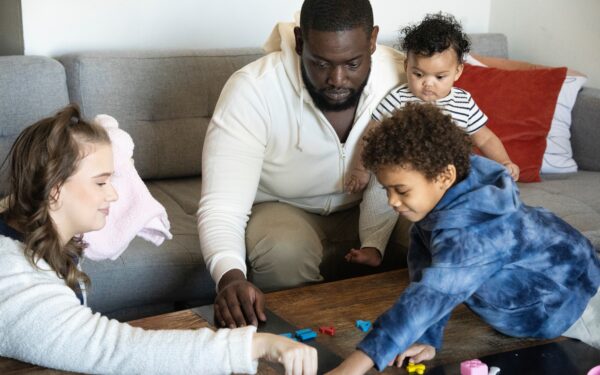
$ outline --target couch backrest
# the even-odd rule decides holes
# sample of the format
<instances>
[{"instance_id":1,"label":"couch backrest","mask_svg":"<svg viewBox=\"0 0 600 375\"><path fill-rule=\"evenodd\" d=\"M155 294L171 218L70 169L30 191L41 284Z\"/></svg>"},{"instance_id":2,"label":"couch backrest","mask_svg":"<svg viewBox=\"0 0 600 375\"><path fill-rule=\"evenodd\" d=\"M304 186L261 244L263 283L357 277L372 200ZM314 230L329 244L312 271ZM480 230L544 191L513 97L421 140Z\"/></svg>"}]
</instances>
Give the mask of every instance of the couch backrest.
<instances>
[{"instance_id":1,"label":"couch backrest","mask_svg":"<svg viewBox=\"0 0 600 375\"><path fill-rule=\"evenodd\" d=\"M50 58L37 56L6 56L0 58L0 163L4 161L9 150L16 137L24 128L41 119L53 114L58 110L69 103L69 99L64 68L59 62ZM0 196L4 193L7 187L6 168L3 168L0 177Z\"/></svg>"},{"instance_id":2,"label":"couch backrest","mask_svg":"<svg viewBox=\"0 0 600 375\"><path fill-rule=\"evenodd\" d=\"M131 134L135 142L134 158L139 174L145 179L192 176L201 174L201 155L206 129L223 86L232 73L262 55L261 49L237 49L233 50L213 50L101 53L86 53L65 56L59 59L62 64L50 58L27 56L0 57L0 156L4 156L18 133L26 126L54 112L71 101L79 104L85 116L90 119L97 114L110 114L118 120L122 128ZM470 34L473 44L473 51L490 56L507 57L507 42L504 34ZM394 45L394 40L383 44ZM2 179L1 189L6 180Z\"/></svg>"},{"instance_id":3,"label":"couch backrest","mask_svg":"<svg viewBox=\"0 0 600 375\"><path fill-rule=\"evenodd\" d=\"M141 177L145 179L192 176L201 174L201 155L205 132L222 88L232 73L262 55L259 49L238 50L210 50L202 51L81 54L60 58L65 67L71 100L79 104L85 116L91 118L98 114L109 114L117 119L121 127L131 135L135 142L134 156L136 167Z\"/></svg>"}]
</instances>

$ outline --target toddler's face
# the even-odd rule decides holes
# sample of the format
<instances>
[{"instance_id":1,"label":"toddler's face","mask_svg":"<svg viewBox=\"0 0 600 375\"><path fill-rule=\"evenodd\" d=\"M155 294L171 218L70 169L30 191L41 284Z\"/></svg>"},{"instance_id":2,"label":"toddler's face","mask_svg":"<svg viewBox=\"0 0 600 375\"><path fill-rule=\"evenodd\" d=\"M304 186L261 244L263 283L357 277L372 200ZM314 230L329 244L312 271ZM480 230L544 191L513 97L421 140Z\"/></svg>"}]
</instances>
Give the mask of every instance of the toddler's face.
<instances>
[{"instance_id":1,"label":"toddler's face","mask_svg":"<svg viewBox=\"0 0 600 375\"><path fill-rule=\"evenodd\" d=\"M463 65L459 63L456 53L453 49L449 48L444 51L428 57L409 52L405 64L406 72L408 80L408 86L411 92L422 100L427 102L431 102L442 99L448 95L455 82L460 76L463 69Z\"/></svg>"},{"instance_id":2,"label":"toddler's face","mask_svg":"<svg viewBox=\"0 0 600 375\"><path fill-rule=\"evenodd\" d=\"M397 166L381 166L376 174L378 180L385 189L388 197L388 204L397 212L412 222L417 222L423 219L437 204L454 181L451 176L440 175L435 180L431 181L426 178L424 174L409 167Z\"/></svg>"}]
</instances>

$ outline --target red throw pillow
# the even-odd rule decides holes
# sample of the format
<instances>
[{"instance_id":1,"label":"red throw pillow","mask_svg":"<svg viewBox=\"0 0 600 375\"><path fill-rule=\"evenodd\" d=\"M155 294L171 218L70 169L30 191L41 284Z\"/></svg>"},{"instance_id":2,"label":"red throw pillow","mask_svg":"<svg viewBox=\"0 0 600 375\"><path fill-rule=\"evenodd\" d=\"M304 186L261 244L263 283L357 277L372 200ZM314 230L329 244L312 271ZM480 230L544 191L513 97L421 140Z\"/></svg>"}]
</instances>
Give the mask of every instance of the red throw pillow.
<instances>
[{"instance_id":1,"label":"red throw pillow","mask_svg":"<svg viewBox=\"0 0 600 375\"><path fill-rule=\"evenodd\" d=\"M520 182L534 182L541 181L539 173L546 145L546 138L549 131L557 101L558 95L566 76L567 68L557 68L518 70L504 70L495 68L481 67L465 64L462 75L455 85L470 92L476 103L489 118L488 126L502 141L512 161L520 167Z\"/></svg>"}]
</instances>

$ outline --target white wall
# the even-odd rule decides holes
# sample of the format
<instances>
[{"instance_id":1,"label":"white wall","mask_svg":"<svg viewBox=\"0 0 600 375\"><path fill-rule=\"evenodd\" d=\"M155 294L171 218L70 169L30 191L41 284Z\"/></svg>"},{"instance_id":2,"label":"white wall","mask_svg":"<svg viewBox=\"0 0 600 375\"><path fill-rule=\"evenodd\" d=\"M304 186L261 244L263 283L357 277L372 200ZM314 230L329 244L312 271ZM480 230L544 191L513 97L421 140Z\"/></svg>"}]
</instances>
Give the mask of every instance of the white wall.
<instances>
[{"instance_id":1,"label":"white wall","mask_svg":"<svg viewBox=\"0 0 600 375\"><path fill-rule=\"evenodd\" d=\"M489 31L506 33L509 43L509 56L514 59L554 66L567 66L588 75L588 81L586 86L600 88L600 9L600 1L596 0L492 0L491 5Z\"/></svg>"},{"instance_id":2,"label":"white wall","mask_svg":"<svg viewBox=\"0 0 600 375\"><path fill-rule=\"evenodd\" d=\"M260 47L278 20L291 20L295 11L300 9L302 0L143 0L22 0L25 54L57 56L69 52L91 50L213 48ZM372 0L376 22L381 28L380 39L385 40L397 39L397 31L404 24L420 20L425 13L443 10L452 13L461 21L467 32L488 32L490 0L426 0L422 1Z\"/></svg>"}]
</instances>

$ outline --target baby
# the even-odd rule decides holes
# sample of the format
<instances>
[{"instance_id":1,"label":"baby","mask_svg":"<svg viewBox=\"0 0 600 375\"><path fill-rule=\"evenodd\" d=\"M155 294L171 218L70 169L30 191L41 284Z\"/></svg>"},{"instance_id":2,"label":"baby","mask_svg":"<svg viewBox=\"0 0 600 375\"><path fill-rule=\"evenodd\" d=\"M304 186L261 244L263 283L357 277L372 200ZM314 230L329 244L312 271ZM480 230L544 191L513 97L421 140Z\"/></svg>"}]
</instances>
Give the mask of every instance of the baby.
<instances>
[{"instance_id":1,"label":"baby","mask_svg":"<svg viewBox=\"0 0 600 375\"><path fill-rule=\"evenodd\" d=\"M404 36L401 46L406 55L405 66L407 77L407 83L392 90L380 103L372 115L372 119L365 132L377 125L386 117L390 117L395 110L410 102L428 102L436 105L445 113L451 115L454 123L470 135L473 143L483 155L503 165L509 172L514 180L519 180L519 167L511 161L501 141L486 125L487 117L478 107L469 93L459 88L453 87L454 82L458 80L463 70L463 58L470 48L470 42L460 25L452 15L437 14L428 14L420 24L406 27L401 31ZM348 192L354 193L362 190L368 182L370 175L359 160L355 160L351 168L350 176L345 187ZM358 149L357 156L364 147L361 141Z\"/></svg>"}]
</instances>

